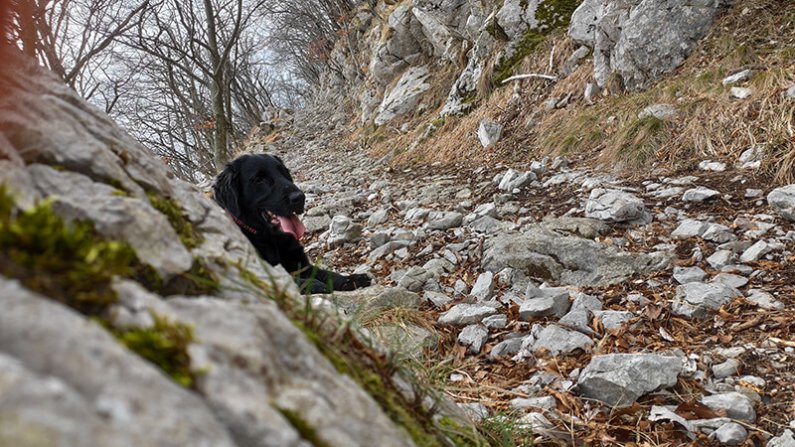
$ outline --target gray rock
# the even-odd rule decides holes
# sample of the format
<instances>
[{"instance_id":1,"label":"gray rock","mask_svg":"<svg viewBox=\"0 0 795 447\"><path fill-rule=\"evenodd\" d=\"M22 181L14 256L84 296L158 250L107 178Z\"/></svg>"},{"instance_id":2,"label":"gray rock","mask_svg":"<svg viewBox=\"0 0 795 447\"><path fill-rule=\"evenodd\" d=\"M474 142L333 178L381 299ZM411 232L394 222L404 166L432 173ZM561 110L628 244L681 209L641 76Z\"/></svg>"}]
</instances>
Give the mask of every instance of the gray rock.
<instances>
[{"instance_id":1,"label":"gray rock","mask_svg":"<svg viewBox=\"0 0 795 447\"><path fill-rule=\"evenodd\" d=\"M432 276L423 268L418 266L414 266L409 268L409 269L398 282L398 286L406 289L412 292L417 292L421 291L428 280Z\"/></svg>"},{"instance_id":2,"label":"gray rock","mask_svg":"<svg viewBox=\"0 0 795 447\"><path fill-rule=\"evenodd\" d=\"M488 272L481 273L478 277L469 294L474 297L479 301L486 301L492 298L494 291L494 287L493 283L494 273L486 271Z\"/></svg>"},{"instance_id":3,"label":"gray rock","mask_svg":"<svg viewBox=\"0 0 795 447\"><path fill-rule=\"evenodd\" d=\"M595 311L602 310L602 303L598 298L582 293L578 293L575 297L569 312L559 320L559 323L573 328L581 332L590 334L593 332L588 325L589 321L589 316Z\"/></svg>"},{"instance_id":4,"label":"gray rock","mask_svg":"<svg viewBox=\"0 0 795 447\"><path fill-rule=\"evenodd\" d=\"M478 218L467 225L472 230L480 233L491 234L498 232L504 229L505 223L493 217L489 216L484 216L479 218Z\"/></svg>"},{"instance_id":5,"label":"gray rock","mask_svg":"<svg viewBox=\"0 0 795 447\"><path fill-rule=\"evenodd\" d=\"M488 328L495 329L504 329L507 325L508 321L507 316L502 314L497 314L499 315L495 315L487 317L482 320L482 324Z\"/></svg>"},{"instance_id":6,"label":"gray rock","mask_svg":"<svg viewBox=\"0 0 795 447\"><path fill-rule=\"evenodd\" d=\"M677 113L676 109L673 105L669 104L656 104L645 107L638 115L638 119L643 119L650 116L658 119L663 120L675 117Z\"/></svg>"},{"instance_id":7,"label":"gray rock","mask_svg":"<svg viewBox=\"0 0 795 447\"><path fill-rule=\"evenodd\" d=\"M756 261L760 259L766 254L772 251L772 247L766 241L760 240L744 251L740 257L740 261L745 263L750 262Z\"/></svg>"},{"instance_id":8,"label":"gray rock","mask_svg":"<svg viewBox=\"0 0 795 447\"><path fill-rule=\"evenodd\" d=\"M715 283L724 284L733 288L738 289L744 287L748 282L748 278L742 276L729 273L721 273L712 278L710 282Z\"/></svg>"},{"instance_id":9,"label":"gray rock","mask_svg":"<svg viewBox=\"0 0 795 447\"><path fill-rule=\"evenodd\" d=\"M69 387L64 389L65 401L58 405L67 405L76 414L92 414L85 422L89 425L101 420L109 435L118 432L123 437L142 440L155 445L208 445L230 446L234 444L228 433L198 396L178 386L153 366L123 347L106 331L65 306L23 289L18 283L0 278L0 293L3 297L3 311L0 315L0 351L15 358L29 371L43 377L49 376ZM46 427L58 419L37 421ZM64 410L62 406L51 408L53 413ZM91 439L91 433L84 433L85 439Z\"/></svg>"},{"instance_id":10,"label":"gray rock","mask_svg":"<svg viewBox=\"0 0 795 447\"><path fill-rule=\"evenodd\" d=\"M742 444L747 438L748 434L745 428L739 424L734 422L730 422L723 425L714 432L713 433L714 438L723 445L732 446Z\"/></svg>"},{"instance_id":11,"label":"gray rock","mask_svg":"<svg viewBox=\"0 0 795 447\"><path fill-rule=\"evenodd\" d=\"M777 188L770 192L767 197L767 200L771 207L781 216L788 220L795 221L795 184Z\"/></svg>"},{"instance_id":12,"label":"gray rock","mask_svg":"<svg viewBox=\"0 0 795 447\"><path fill-rule=\"evenodd\" d=\"M367 226L372 228L384 223L388 220L388 209L380 209L373 212L368 219Z\"/></svg>"},{"instance_id":13,"label":"gray rock","mask_svg":"<svg viewBox=\"0 0 795 447\"><path fill-rule=\"evenodd\" d=\"M490 147L501 139L503 130L503 126L496 122L486 120L482 120L479 125L477 132L479 140L484 148Z\"/></svg>"},{"instance_id":14,"label":"gray rock","mask_svg":"<svg viewBox=\"0 0 795 447\"><path fill-rule=\"evenodd\" d=\"M358 224L353 223L351 219L347 216L337 215L332 218L328 233L327 245L332 248L337 247L349 242L354 242L360 240L362 236L362 226Z\"/></svg>"},{"instance_id":15,"label":"gray rock","mask_svg":"<svg viewBox=\"0 0 795 447\"><path fill-rule=\"evenodd\" d=\"M792 431L786 428L782 434L776 437L771 438L767 443L766 447L795 447L795 438Z\"/></svg>"},{"instance_id":16,"label":"gray rock","mask_svg":"<svg viewBox=\"0 0 795 447\"><path fill-rule=\"evenodd\" d=\"M793 85L789 87L786 92L786 96L791 99L795 99L795 85Z\"/></svg>"},{"instance_id":17,"label":"gray rock","mask_svg":"<svg viewBox=\"0 0 795 447\"><path fill-rule=\"evenodd\" d=\"M601 235L605 234L610 231L610 225L600 220L588 218L564 217L558 218L545 218L540 225L549 230L559 232L569 233L573 235L589 239L594 239Z\"/></svg>"},{"instance_id":18,"label":"gray rock","mask_svg":"<svg viewBox=\"0 0 795 447\"><path fill-rule=\"evenodd\" d=\"M312 234L326 231L329 227L331 223L331 218L327 215L321 215L317 216L308 216L303 218L301 222L305 225L306 234Z\"/></svg>"},{"instance_id":19,"label":"gray rock","mask_svg":"<svg viewBox=\"0 0 795 447\"><path fill-rule=\"evenodd\" d=\"M431 212L428 216L428 229L445 230L461 226L463 222L463 215L458 212Z\"/></svg>"},{"instance_id":20,"label":"gray rock","mask_svg":"<svg viewBox=\"0 0 795 447\"><path fill-rule=\"evenodd\" d=\"M722 84L725 86L749 80L753 73L750 69L745 69L731 75L727 77L722 80Z\"/></svg>"},{"instance_id":21,"label":"gray rock","mask_svg":"<svg viewBox=\"0 0 795 447\"><path fill-rule=\"evenodd\" d=\"M166 279L190 269L193 262L192 256L182 243L166 217L142 199L117 195L115 187L96 182L83 175L66 171L59 171L44 165L31 165L26 169L36 188L44 196L52 196L54 210L68 220L91 220L97 232L104 236L129 242L141 260L153 266Z\"/></svg>"},{"instance_id":22,"label":"gray rock","mask_svg":"<svg viewBox=\"0 0 795 447\"><path fill-rule=\"evenodd\" d=\"M684 219L679 225L671 234L672 237L677 238L681 238L700 237L706 232L709 227L708 223L690 219Z\"/></svg>"},{"instance_id":23,"label":"gray rock","mask_svg":"<svg viewBox=\"0 0 795 447\"><path fill-rule=\"evenodd\" d=\"M532 346L532 350L536 352L543 350L554 356L561 354L568 354L578 350L589 351L594 344L593 340L589 337L579 332L571 331L556 325L548 325L536 333L534 333L535 341Z\"/></svg>"},{"instance_id":24,"label":"gray rock","mask_svg":"<svg viewBox=\"0 0 795 447\"><path fill-rule=\"evenodd\" d=\"M720 411L725 411L727 416L731 418L752 422L756 421L756 414L754 408L753 401L743 394L736 392L728 392L730 393L719 394L710 396L706 396L701 399L701 403L713 410Z\"/></svg>"},{"instance_id":25,"label":"gray rock","mask_svg":"<svg viewBox=\"0 0 795 447\"><path fill-rule=\"evenodd\" d=\"M368 260L373 261L380 259L393 253L398 250L410 246L410 241L397 240L388 242L382 245L370 252L368 256Z\"/></svg>"},{"instance_id":26,"label":"gray rock","mask_svg":"<svg viewBox=\"0 0 795 447\"><path fill-rule=\"evenodd\" d=\"M635 1L618 3L614 8L636 5L627 16L620 16L616 29L608 26L610 10L607 6L603 7L603 17L600 21L597 30L605 32L612 31L619 35L615 40L615 47L611 49L609 63L611 69L620 75L626 88L630 90L636 90L645 88L665 74L675 69L683 62L697 42L707 31L713 22L718 6L717 2L708 1L676 3L660 0L647 0L639 3ZM666 23L665 27L655 26L660 23Z\"/></svg>"},{"instance_id":27,"label":"gray rock","mask_svg":"<svg viewBox=\"0 0 795 447\"><path fill-rule=\"evenodd\" d=\"M719 364L713 365L711 369L714 377L720 379L736 375L739 371L740 366L740 362L736 359L731 358Z\"/></svg>"},{"instance_id":28,"label":"gray rock","mask_svg":"<svg viewBox=\"0 0 795 447\"><path fill-rule=\"evenodd\" d=\"M595 43L595 31L597 26L598 20L602 14L602 0L584 0L577 8L572 15L570 25L568 31L568 35L577 43L593 48Z\"/></svg>"},{"instance_id":29,"label":"gray rock","mask_svg":"<svg viewBox=\"0 0 795 447\"><path fill-rule=\"evenodd\" d=\"M750 289L745 301L767 310L779 310L784 308L784 304L776 299L770 294L758 289Z\"/></svg>"},{"instance_id":30,"label":"gray rock","mask_svg":"<svg viewBox=\"0 0 795 447\"><path fill-rule=\"evenodd\" d=\"M330 444L400 443L402 436L390 424L375 402L344 376L339 375L334 368L281 312L273 302L244 303L217 299L192 297L172 299L167 303L173 308L175 317L193 326L206 363L200 366L206 371L199 382L199 388L224 419L239 439L270 439L269 445L299 444L299 440L291 441L268 426L284 424L279 409L292 411L313 428L319 438ZM343 403L348 410L344 416L332 410L330 402ZM373 410L372 432L368 427L366 414ZM308 386L313 383L329 384L323 390ZM378 430L386 438L380 441L376 439ZM251 414L259 415L252 421Z\"/></svg>"},{"instance_id":31,"label":"gray rock","mask_svg":"<svg viewBox=\"0 0 795 447\"><path fill-rule=\"evenodd\" d=\"M373 56L370 61L369 72L376 83L384 87L391 81L403 70L411 64L418 61L422 56L422 47L417 39L425 39L422 30L422 26L412 13L410 5L399 5L387 19L389 38L383 40L373 52Z\"/></svg>"},{"instance_id":32,"label":"gray rock","mask_svg":"<svg viewBox=\"0 0 795 447\"><path fill-rule=\"evenodd\" d=\"M753 146L742 153L736 162L736 166L742 169L756 169L760 168L764 155L764 149L759 146Z\"/></svg>"},{"instance_id":33,"label":"gray rock","mask_svg":"<svg viewBox=\"0 0 795 447\"><path fill-rule=\"evenodd\" d=\"M682 195L682 200L686 201L695 202L702 202L720 196L720 192L704 187L697 187L688 190Z\"/></svg>"},{"instance_id":34,"label":"gray rock","mask_svg":"<svg viewBox=\"0 0 795 447\"><path fill-rule=\"evenodd\" d=\"M677 382L678 376L683 371L683 361L677 357L643 353L639 354L612 354L595 356L584 370L580 374L577 384L578 393L583 396L599 400L610 406L620 407L630 405L641 396L654 391L674 386Z\"/></svg>"},{"instance_id":35,"label":"gray rock","mask_svg":"<svg viewBox=\"0 0 795 447\"><path fill-rule=\"evenodd\" d=\"M369 241L370 247L374 249L381 247L390 242L391 238L389 234L385 232L377 232L372 235Z\"/></svg>"},{"instance_id":36,"label":"gray rock","mask_svg":"<svg viewBox=\"0 0 795 447\"><path fill-rule=\"evenodd\" d=\"M728 265L732 264L735 254L730 250L717 250L713 255L709 256L706 260L710 265L713 269L719 270Z\"/></svg>"},{"instance_id":37,"label":"gray rock","mask_svg":"<svg viewBox=\"0 0 795 447\"><path fill-rule=\"evenodd\" d=\"M502 234L486 241L481 261L483 269L496 272L510 266L526 276L552 281L557 281L565 285L580 285L609 284L622 281L632 274L655 271L666 267L669 261L669 253L638 254L622 252L614 248L591 240L565 235L546 229L541 225L533 225L523 234Z\"/></svg>"},{"instance_id":38,"label":"gray rock","mask_svg":"<svg viewBox=\"0 0 795 447\"><path fill-rule=\"evenodd\" d=\"M634 318L635 316L632 312L607 310L605 311L597 310L593 311L594 317L602 321L604 328L608 330L619 328L626 322Z\"/></svg>"},{"instance_id":39,"label":"gray rock","mask_svg":"<svg viewBox=\"0 0 795 447\"><path fill-rule=\"evenodd\" d=\"M728 304L734 298L740 296L739 292L732 287L722 284L718 284L688 283L677 287L675 296L672 306L672 312L674 315L683 316L687 318L701 318L706 317L709 310L717 310L722 306Z\"/></svg>"},{"instance_id":40,"label":"gray rock","mask_svg":"<svg viewBox=\"0 0 795 447\"><path fill-rule=\"evenodd\" d=\"M718 243L724 243L735 240L736 237L730 228L724 225L714 223L710 223L707 228L705 232L702 234L702 238L706 240Z\"/></svg>"},{"instance_id":41,"label":"gray rock","mask_svg":"<svg viewBox=\"0 0 795 447\"><path fill-rule=\"evenodd\" d=\"M597 219L610 222L641 222L648 220L648 214L642 200L627 192L618 190L610 190L597 188L591 191L585 210L586 217Z\"/></svg>"},{"instance_id":42,"label":"gray rock","mask_svg":"<svg viewBox=\"0 0 795 447\"><path fill-rule=\"evenodd\" d=\"M442 308L451 302L453 300L449 296L443 293L431 291L424 291L424 299L430 302L437 308Z\"/></svg>"},{"instance_id":43,"label":"gray rock","mask_svg":"<svg viewBox=\"0 0 795 447\"><path fill-rule=\"evenodd\" d=\"M499 313L494 307L488 305L470 304L457 304L447 311L441 314L438 320L439 324L446 324L456 326L461 326L479 323L485 318Z\"/></svg>"},{"instance_id":44,"label":"gray rock","mask_svg":"<svg viewBox=\"0 0 795 447\"><path fill-rule=\"evenodd\" d=\"M568 290L559 288L551 289L535 289L535 293L527 295L527 299L520 304L519 309L519 318L525 321L529 321L534 318L550 316L554 316L561 317L567 313L569 308L569 294Z\"/></svg>"},{"instance_id":45,"label":"gray rock","mask_svg":"<svg viewBox=\"0 0 795 447\"><path fill-rule=\"evenodd\" d=\"M683 267L675 266L673 272L673 278L680 284L684 284L694 282L701 282L704 278L706 276L706 272L702 269L698 267Z\"/></svg>"},{"instance_id":46,"label":"gray rock","mask_svg":"<svg viewBox=\"0 0 795 447\"><path fill-rule=\"evenodd\" d=\"M519 352L522 346L523 338L519 337L515 338L511 338L504 340L493 347L488 355L492 359L494 359L505 356L511 356Z\"/></svg>"},{"instance_id":47,"label":"gray rock","mask_svg":"<svg viewBox=\"0 0 795 447\"><path fill-rule=\"evenodd\" d=\"M379 107L378 114L375 118L374 123L380 126L398 117L410 114L414 112L423 95L430 87L428 81L430 74L427 67L424 66L420 67L411 67L403 74L393 89L388 92Z\"/></svg>"},{"instance_id":48,"label":"gray rock","mask_svg":"<svg viewBox=\"0 0 795 447\"><path fill-rule=\"evenodd\" d=\"M484 326L480 324L473 324L465 327L460 333L458 337L458 342L469 348L468 351L473 354L479 353L488 338L488 329Z\"/></svg>"}]
</instances>

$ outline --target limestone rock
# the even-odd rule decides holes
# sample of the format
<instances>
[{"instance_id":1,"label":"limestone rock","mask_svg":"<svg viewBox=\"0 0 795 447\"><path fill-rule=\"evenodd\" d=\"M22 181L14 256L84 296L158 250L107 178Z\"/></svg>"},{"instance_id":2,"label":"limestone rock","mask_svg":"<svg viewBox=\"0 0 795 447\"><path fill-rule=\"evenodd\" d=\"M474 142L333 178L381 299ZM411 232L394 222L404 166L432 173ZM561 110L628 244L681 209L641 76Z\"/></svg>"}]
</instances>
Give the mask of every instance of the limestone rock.
<instances>
[{"instance_id":1,"label":"limestone rock","mask_svg":"<svg viewBox=\"0 0 795 447\"><path fill-rule=\"evenodd\" d=\"M393 89L388 92L385 97L379 108L379 112L374 121L375 125L382 125L392 120L397 117L413 113L422 97L423 93L430 88L430 84L427 82L430 75L428 68L424 66L422 67L413 67L407 70L401 77Z\"/></svg>"},{"instance_id":2,"label":"limestone rock","mask_svg":"<svg viewBox=\"0 0 795 447\"><path fill-rule=\"evenodd\" d=\"M771 207L780 215L786 219L793 221L795 221L795 184L774 189L767 195L767 200Z\"/></svg>"},{"instance_id":3,"label":"limestone rock","mask_svg":"<svg viewBox=\"0 0 795 447\"><path fill-rule=\"evenodd\" d=\"M722 306L729 303L734 298L740 296L739 292L732 287L724 284L716 283L707 284L701 283L688 283L677 287L672 309L673 314L690 318L704 318L709 310L717 310Z\"/></svg>"},{"instance_id":4,"label":"limestone rock","mask_svg":"<svg viewBox=\"0 0 795 447\"><path fill-rule=\"evenodd\" d=\"M610 222L641 222L648 220L648 214L642 200L627 192L618 190L610 190L597 188L591 191L585 210L586 217L598 219Z\"/></svg>"},{"instance_id":5,"label":"limestone rock","mask_svg":"<svg viewBox=\"0 0 795 447\"><path fill-rule=\"evenodd\" d=\"M677 357L652 354L609 354L595 356L586 368L581 373L577 383L578 392L583 396L599 400L610 406L626 406L631 404L638 398L652 391L673 386L677 383L678 375L683 371L683 361Z\"/></svg>"},{"instance_id":6,"label":"limestone rock","mask_svg":"<svg viewBox=\"0 0 795 447\"><path fill-rule=\"evenodd\" d=\"M456 326L460 326L478 323L487 317L499 313L493 306L486 305L464 304L457 304L441 315L438 321L441 324L447 324Z\"/></svg>"},{"instance_id":7,"label":"limestone rock","mask_svg":"<svg viewBox=\"0 0 795 447\"><path fill-rule=\"evenodd\" d=\"M503 126L496 122L486 120L482 120L479 125L477 132L479 140L484 148L490 147L501 139L503 130Z\"/></svg>"},{"instance_id":8,"label":"limestone rock","mask_svg":"<svg viewBox=\"0 0 795 447\"><path fill-rule=\"evenodd\" d=\"M706 396L701 399L701 403L714 410L721 410L725 411L727 416L731 418L752 422L756 421L756 414L754 408L753 401L743 394L736 392L729 392L729 393Z\"/></svg>"}]
</instances>

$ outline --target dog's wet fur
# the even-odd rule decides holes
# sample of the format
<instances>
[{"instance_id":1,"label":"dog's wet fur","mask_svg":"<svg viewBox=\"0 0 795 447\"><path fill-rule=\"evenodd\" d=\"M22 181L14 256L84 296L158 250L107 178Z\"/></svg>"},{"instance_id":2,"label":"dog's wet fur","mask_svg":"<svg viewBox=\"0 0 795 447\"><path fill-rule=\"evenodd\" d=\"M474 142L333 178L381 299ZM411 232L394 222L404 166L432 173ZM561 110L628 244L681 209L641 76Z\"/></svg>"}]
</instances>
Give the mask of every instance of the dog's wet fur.
<instances>
[{"instance_id":1,"label":"dog's wet fur","mask_svg":"<svg viewBox=\"0 0 795 447\"><path fill-rule=\"evenodd\" d=\"M279 157L264 154L242 156L227 164L224 170L217 176L214 186L214 197L217 203L227 211L252 243L262 258L272 265L281 265L289 272L293 273L300 287L311 293L352 290L370 285L370 277L362 274L344 275L314 267L310 262L299 240L303 237L305 229L297 216L304 212L305 194L294 184L291 174Z\"/></svg>"}]
</instances>

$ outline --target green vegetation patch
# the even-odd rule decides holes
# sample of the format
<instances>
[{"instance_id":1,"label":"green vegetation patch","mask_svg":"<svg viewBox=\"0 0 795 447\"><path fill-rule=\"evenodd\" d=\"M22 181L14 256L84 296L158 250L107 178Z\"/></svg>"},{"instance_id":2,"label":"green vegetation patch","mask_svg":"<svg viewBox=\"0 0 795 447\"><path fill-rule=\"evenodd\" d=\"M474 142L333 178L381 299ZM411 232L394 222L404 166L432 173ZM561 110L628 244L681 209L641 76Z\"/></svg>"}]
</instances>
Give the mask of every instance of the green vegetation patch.
<instances>
[{"instance_id":1,"label":"green vegetation patch","mask_svg":"<svg viewBox=\"0 0 795 447\"><path fill-rule=\"evenodd\" d=\"M180 322L173 322L162 316L152 313L154 324L151 328L138 328L122 330L113 330L114 335L123 345L143 358L159 367L177 383L187 388L192 388L196 378L194 373L191 369L191 359L188 353L188 346L193 340L193 328Z\"/></svg>"},{"instance_id":2,"label":"green vegetation patch","mask_svg":"<svg viewBox=\"0 0 795 447\"><path fill-rule=\"evenodd\" d=\"M200 232L198 232L186 216L182 208L175 200L164 197L155 192L149 191L147 195L152 206L166 216L172 227L177 233L184 246L190 250L199 246L204 240Z\"/></svg>"},{"instance_id":3,"label":"green vegetation patch","mask_svg":"<svg viewBox=\"0 0 795 447\"><path fill-rule=\"evenodd\" d=\"M617 138L614 150L616 151L615 159L627 163L631 166L638 167L644 164L653 157L656 152L668 139L668 128L667 123L663 120L653 116L646 117L637 119L625 125Z\"/></svg>"},{"instance_id":4,"label":"green vegetation patch","mask_svg":"<svg viewBox=\"0 0 795 447\"><path fill-rule=\"evenodd\" d=\"M582 0L544 0L538 6L535 12L535 17L538 23L538 27L527 30L516 44L512 55L495 66L492 85L496 87L501 86L503 81L511 76L518 65L539 46L552 31L567 27L570 22L574 10L578 7Z\"/></svg>"},{"instance_id":5,"label":"green vegetation patch","mask_svg":"<svg viewBox=\"0 0 795 447\"><path fill-rule=\"evenodd\" d=\"M28 288L65 304L87 315L98 315L110 304L116 301L117 297L111 286L113 276L132 278L148 286L161 282L156 272L148 265L141 263L134 251L126 242L108 240L99 236L90 222L75 222L68 224L52 210L50 201L45 201L26 211L17 211L13 200L4 186L0 186L0 274L17 279Z\"/></svg>"},{"instance_id":6,"label":"green vegetation patch","mask_svg":"<svg viewBox=\"0 0 795 447\"><path fill-rule=\"evenodd\" d=\"M301 436L304 439L316 447L330 447L330 445L318 437L315 429L308 424L297 412L282 408L277 408L280 413L285 417Z\"/></svg>"}]
</instances>

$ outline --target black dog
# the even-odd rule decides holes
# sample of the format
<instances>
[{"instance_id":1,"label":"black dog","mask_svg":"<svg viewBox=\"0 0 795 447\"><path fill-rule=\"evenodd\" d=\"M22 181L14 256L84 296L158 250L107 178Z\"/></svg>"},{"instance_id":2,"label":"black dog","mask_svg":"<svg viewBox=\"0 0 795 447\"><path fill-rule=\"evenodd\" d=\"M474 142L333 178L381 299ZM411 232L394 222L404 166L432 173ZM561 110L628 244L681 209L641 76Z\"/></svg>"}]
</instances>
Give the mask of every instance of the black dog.
<instances>
[{"instance_id":1,"label":"black dog","mask_svg":"<svg viewBox=\"0 0 795 447\"><path fill-rule=\"evenodd\" d=\"M371 280L367 275L359 274L346 276L318 268L312 265L299 241L306 231L297 214L304 213L305 195L294 183L290 173L279 157L262 154L241 156L226 166L216 179L214 193L216 202L225 209L256 248L260 256L272 265L280 264L288 271L296 275L296 280L301 288L312 293L352 290L370 285Z\"/></svg>"}]
</instances>

